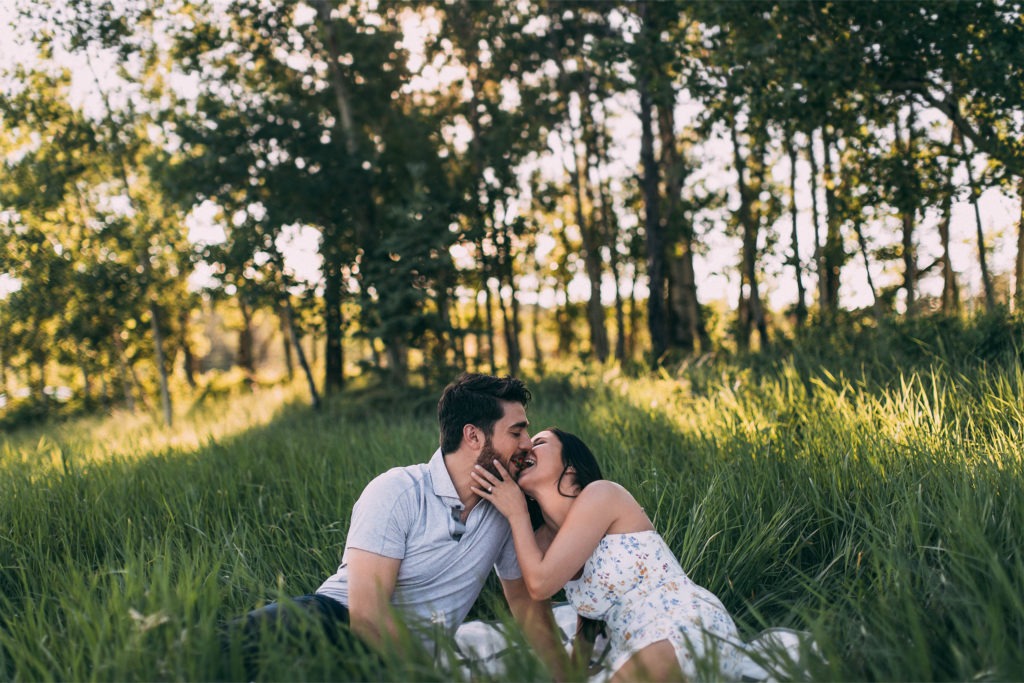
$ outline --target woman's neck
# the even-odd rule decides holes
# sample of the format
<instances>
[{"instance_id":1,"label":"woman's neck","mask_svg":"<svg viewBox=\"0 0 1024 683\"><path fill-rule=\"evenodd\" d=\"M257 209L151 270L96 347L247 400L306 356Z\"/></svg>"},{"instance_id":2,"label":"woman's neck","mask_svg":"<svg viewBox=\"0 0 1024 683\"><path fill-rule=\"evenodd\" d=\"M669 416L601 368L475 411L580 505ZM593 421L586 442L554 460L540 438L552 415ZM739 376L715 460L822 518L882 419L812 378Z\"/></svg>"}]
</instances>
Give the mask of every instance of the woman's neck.
<instances>
[{"instance_id":1,"label":"woman's neck","mask_svg":"<svg viewBox=\"0 0 1024 683\"><path fill-rule=\"evenodd\" d=\"M533 496L540 508L546 525L556 532L560 529L575 499L574 497L566 496L554 489L550 489Z\"/></svg>"}]
</instances>

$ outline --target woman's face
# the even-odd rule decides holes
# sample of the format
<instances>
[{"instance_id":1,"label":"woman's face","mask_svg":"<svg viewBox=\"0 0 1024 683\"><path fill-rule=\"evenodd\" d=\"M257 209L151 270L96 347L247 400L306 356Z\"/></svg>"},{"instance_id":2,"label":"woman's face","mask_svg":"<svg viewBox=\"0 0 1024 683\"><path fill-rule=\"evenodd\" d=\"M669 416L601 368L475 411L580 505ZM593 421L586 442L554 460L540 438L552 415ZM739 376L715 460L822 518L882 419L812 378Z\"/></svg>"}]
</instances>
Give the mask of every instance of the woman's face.
<instances>
[{"instance_id":1,"label":"woman's face","mask_svg":"<svg viewBox=\"0 0 1024 683\"><path fill-rule=\"evenodd\" d=\"M521 488L528 492L537 490L545 484L553 484L557 482L563 471L564 467L562 461L562 444L553 432L545 430L535 435L532 440L532 450L523 460L523 465L518 474L518 482Z\"/></svg>"}]
</instances>

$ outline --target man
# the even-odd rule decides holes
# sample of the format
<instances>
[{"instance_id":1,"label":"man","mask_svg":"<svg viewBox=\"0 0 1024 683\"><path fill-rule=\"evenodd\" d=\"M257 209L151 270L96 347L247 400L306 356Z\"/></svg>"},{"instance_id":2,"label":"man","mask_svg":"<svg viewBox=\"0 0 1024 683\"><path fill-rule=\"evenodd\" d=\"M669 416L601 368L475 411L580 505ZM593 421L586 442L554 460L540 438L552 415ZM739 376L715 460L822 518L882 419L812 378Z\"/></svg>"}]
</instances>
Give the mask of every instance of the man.
<instances>
[{"instance_id":1,"label":"man","mask_svg":"<svg viewBox=\"0 0 1024 683\"><path fill-rule=\"evenodd\" d=\"M313 594L293 599L294 604L317 613L331 636L337 638L339 621L348 621L353 632L380 653L404 637L406 626L424 639L440 625L449 635L461 624L480 593L492 567L496 569L512 613L539 654L559 676L564 652L555 633L549 602L531 599L517 564L509 524L498 511L471 491L473 467L478 463L492 470L495 458L513 472L513 459L531 450L526 405L532 397L522 380L465 373L446 387L438 404L440 446L428 463L394 468L372 480L355 503L340 568ZM245 620L249 629L268 619L281 619L282 612L276 603L250 613Z\"/></svg>"}]
</instances>

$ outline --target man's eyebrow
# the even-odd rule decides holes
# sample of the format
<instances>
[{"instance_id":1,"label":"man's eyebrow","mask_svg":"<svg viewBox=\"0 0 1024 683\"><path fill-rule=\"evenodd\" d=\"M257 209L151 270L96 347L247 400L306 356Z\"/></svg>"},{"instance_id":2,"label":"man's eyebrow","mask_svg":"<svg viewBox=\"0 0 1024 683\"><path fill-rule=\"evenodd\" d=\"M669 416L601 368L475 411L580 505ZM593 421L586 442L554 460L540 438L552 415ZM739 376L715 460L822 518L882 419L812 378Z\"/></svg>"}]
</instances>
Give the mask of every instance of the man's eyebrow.
<instances>
[{"instance_id":1,"label":"man's eyebrow","mask_svg":"<svg viewBox=\"0 0 1024 683\"><path fill-rule=\"evenodd\" d=\"M525 420L514 424L510 426L509 430L516 429L523 429L529 426L529 421Z\"/></svg>"}]
</instances>

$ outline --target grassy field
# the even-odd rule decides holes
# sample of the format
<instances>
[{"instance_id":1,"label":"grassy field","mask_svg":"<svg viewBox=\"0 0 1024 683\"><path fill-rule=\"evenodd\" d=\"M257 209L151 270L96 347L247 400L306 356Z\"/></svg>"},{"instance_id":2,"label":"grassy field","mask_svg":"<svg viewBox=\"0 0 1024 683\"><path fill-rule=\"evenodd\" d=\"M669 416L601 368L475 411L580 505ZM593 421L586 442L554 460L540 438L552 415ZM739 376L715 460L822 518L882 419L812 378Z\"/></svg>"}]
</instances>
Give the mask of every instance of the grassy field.
<instances>
[{"instance_id":1,"label":"grassy field","mask_svg":"<svg viewBox=\"0 0 1024 683\"><path fill-rule=\"evenodd\" d=\"M694 580L719 594L747 637L770 625L811 630L825 657L791 676L819 680L999 680L1024 678L1024 489L1021 460L1024 453L1024 371L1018 354L1001 363L923 363L910 372L848 376L789 362L758 369L713 364L646 379L596 371L537 380L530 418L537 428L555 424L586 437L607 474L634 492ZM397 397L384 392L345 395L316 415L304 407L299 394L283 388L230 396L191 407L170 433L143 416L121 415L51 424L6 435L0 445L0 676L7 680L219 680L245 677L237 651L221 654L217 623L280 596L310 592L338 566L352 503L368 480L390 466L426 460L436 445L436 388ZM358 653L338 652L316 640L282 644L266 660L259 677L268 680L447 680L449 675L415 656L381 664ZM509 680L534 680L543 674L531 658L513 658ZM492 584L472 616L501 616L501 600Z\"/></svg>"}]
</instances>

